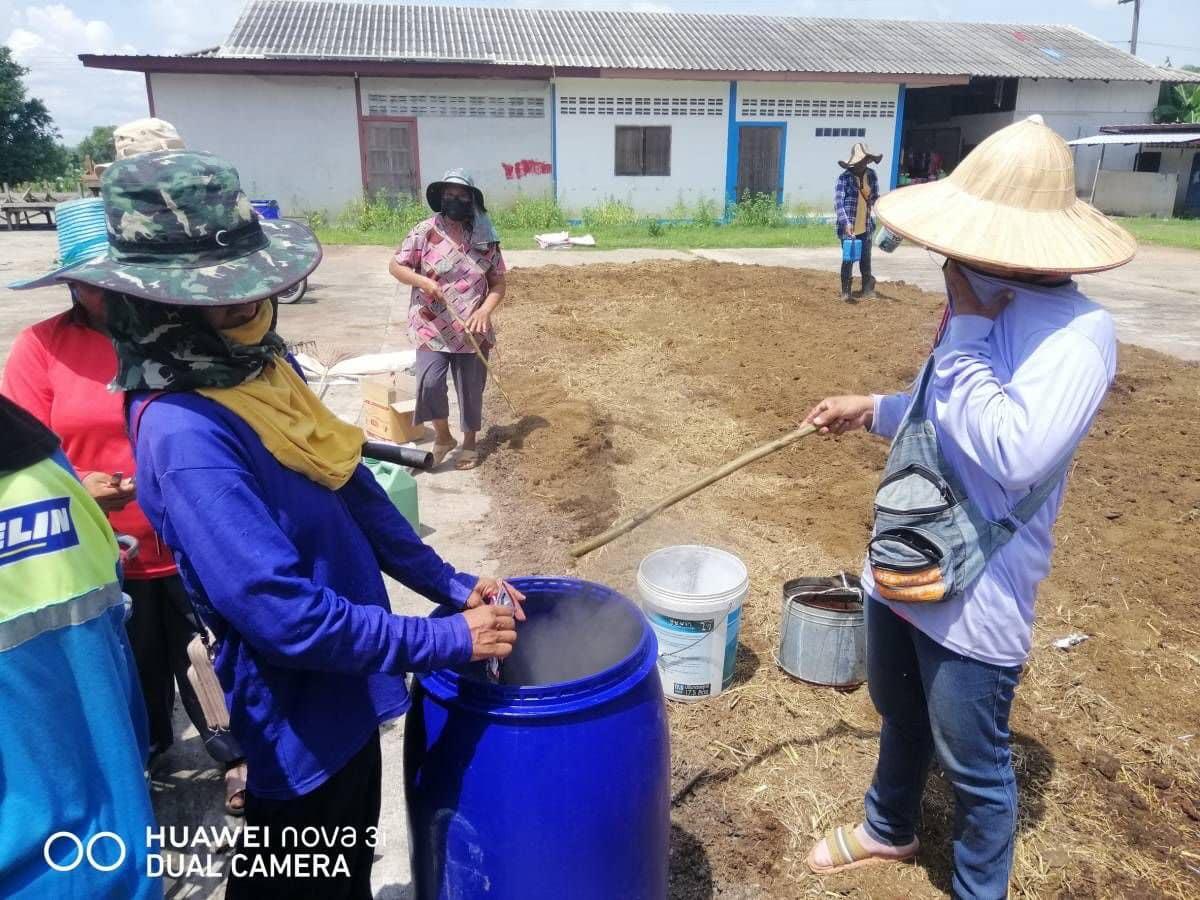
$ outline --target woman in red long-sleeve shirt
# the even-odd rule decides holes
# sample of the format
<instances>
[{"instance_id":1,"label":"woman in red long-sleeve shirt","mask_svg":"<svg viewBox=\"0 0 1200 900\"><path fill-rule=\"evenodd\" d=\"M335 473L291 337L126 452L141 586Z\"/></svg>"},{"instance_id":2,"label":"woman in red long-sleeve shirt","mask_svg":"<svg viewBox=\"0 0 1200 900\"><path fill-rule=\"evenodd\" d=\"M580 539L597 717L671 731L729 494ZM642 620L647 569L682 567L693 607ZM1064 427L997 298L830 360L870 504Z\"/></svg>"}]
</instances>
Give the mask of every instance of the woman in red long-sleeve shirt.
<instances>
[{"instance_id":1,"label":"woman in red long-sleeve shirt","mask_svg":"<svg viewBox=\"0 0 1200 900\"><path fill-rule=\"evenodd\" d=\"M189 602L169 549L161 542L135 500L135 462L125 426L123 393L107 389L117 370L117 357L104 328L103 290L69 281L69 271L56 280L66 281L72 296L72 309L24 329L13 343L0 386L0 393L27 409L59 436L65 453L87 489L107 514L115 531L136 537L140 545L139 554L124 567L125 590L133 599L133 611L127 627L149 716L151 755L163 752L173 743L172 715L176 681L187 714L199 731L209 754L226 768L226 809L239 816L244 805L245 770L240 748L228 731L210 731L186 674L188 663L186 647L197 631Z\"/></svg>"}]
</instances>

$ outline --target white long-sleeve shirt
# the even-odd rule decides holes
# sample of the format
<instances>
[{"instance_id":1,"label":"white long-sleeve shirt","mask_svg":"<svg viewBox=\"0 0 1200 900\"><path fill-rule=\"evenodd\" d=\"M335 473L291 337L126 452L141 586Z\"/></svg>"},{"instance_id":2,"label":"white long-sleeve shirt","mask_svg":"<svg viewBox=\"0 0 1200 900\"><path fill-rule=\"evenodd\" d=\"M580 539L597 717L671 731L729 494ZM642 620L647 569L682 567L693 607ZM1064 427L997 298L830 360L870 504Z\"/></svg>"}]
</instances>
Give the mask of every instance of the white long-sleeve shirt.
<instances>
[{"instance_id":1,"label":"white long-sleeve shirt","mask_svg":"<svg viewBox=\"0 0 1200 900\"><path fill-rule=\"evenodd\" d=\"M1074 281L1057 287L1039 287L966 272L977 294L985 301L1008 288L1015 296L994 322L983 316L953 316L937 349L926 413L934 424L943 455L983 513L993 519L1001 517L1075 448L1085 435L1115 374L1117 354L1113 323L1109 314L1082 294ZM1037 586L1049 573L1053 541L1051 533L1063 496L1065 478L1034 517L989 560L982 574L957 600L928 604L887 603L896 612L941 645L969 657L1000 666L1022 666L1029 654ZM900 425L910 401L909 392L876 397L872 432L891 439ZM864 588L878 600L869 565L863 573Z\"/></svg>"}]
</instances>

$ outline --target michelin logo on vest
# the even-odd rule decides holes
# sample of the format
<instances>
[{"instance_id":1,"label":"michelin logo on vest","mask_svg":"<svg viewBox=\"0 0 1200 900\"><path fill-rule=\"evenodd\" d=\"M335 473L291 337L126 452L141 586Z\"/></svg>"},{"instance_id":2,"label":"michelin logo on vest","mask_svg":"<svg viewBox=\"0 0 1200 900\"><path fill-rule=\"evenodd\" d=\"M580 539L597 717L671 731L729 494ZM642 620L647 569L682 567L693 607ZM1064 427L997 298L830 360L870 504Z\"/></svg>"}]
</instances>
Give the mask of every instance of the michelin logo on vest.
<instances>
[{"instance_id":1,"label":"michelin logo on vest","mask_svg":"<svg viewBox=\"0 0 1200 900\"><path fill-rule=\"evenodd\" d=\"M0 510L0 567L32 557L57 552L78 545L79 541L70 512L70 497L61 497L44 500Z\"/></svg>"}]
</instances>

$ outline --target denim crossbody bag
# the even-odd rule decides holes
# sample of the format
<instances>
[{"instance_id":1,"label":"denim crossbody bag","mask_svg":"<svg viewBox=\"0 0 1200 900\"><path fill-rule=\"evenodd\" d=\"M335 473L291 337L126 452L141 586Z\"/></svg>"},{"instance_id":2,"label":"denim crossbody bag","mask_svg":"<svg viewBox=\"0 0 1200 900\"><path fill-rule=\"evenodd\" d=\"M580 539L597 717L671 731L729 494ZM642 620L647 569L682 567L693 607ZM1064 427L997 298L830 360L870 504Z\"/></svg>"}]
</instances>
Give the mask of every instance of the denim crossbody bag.
<instances>
[{"instance_id":1,"label":"denim crossbody bag","mask_svg":"<svg viewBox=\"0 0 1200 900\"><path fill-rule=\"evenodd\" d=\"M926 400L935 362L931 356L922 370L911 403L893 441L884 474L875 496L873 528L868 550L868 560L879 596L889 600L916 603L942 602L958 598L980 576L989 558L1009 541L1036 514L1064 476L1071 461L1071 452L999 520L988 519L970 497L942 454L933 424L926 415Z\"/></svg>"}]
</instances>

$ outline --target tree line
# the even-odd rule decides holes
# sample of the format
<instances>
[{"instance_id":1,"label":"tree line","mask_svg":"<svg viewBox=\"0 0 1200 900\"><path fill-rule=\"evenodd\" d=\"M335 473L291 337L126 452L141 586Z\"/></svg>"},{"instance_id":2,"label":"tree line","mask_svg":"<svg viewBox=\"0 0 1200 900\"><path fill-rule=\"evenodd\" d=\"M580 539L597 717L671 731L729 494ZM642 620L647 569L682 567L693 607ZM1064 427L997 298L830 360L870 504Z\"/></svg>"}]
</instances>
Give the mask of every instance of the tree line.
<instances>
[{"instance_id":1,"label":"tree line","mask_svg":"<svg viewBox=\"0 0 1200 900\"><path fill-rule=\"evenodd\" d=\"M59 133L45 104L38 98L29 96L22 80L29 70L16 62L8 46L0 46L0 182L11 185L68 178L81 172L86 157L97 163L114 160L113 126L98 126L76 146L68 147L61 142Z\"/></svg>"}]
</instances>

